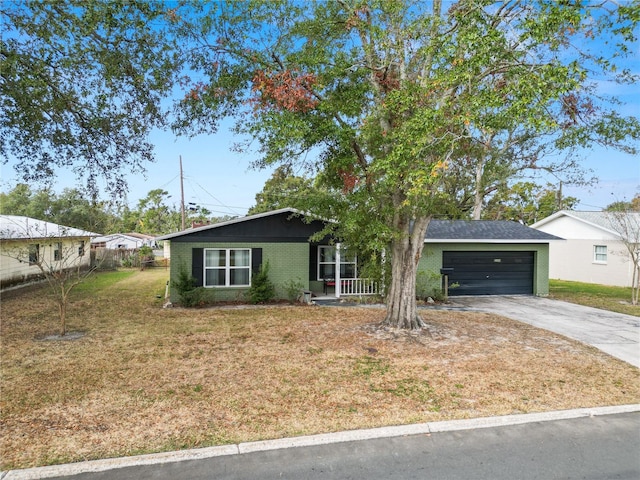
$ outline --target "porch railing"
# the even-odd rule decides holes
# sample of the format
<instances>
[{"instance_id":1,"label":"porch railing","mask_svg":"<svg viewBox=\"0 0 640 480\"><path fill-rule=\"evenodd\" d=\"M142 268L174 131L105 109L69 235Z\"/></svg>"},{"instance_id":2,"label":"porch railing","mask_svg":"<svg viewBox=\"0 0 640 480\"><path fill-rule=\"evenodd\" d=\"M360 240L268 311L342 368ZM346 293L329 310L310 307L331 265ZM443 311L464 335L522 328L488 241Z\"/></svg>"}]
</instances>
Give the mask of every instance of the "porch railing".
<instances>
[{"instance_id":1,"label":"porch railing","mask_svg":"<svg viewBox=\"0 0 640 480\"><path fill-rule=\"evenodd\" d=\"M377 295L379 292L379 282L366 278L342 278L340 284L340 295L347 296Z\"/></svg>"}]
</instances>

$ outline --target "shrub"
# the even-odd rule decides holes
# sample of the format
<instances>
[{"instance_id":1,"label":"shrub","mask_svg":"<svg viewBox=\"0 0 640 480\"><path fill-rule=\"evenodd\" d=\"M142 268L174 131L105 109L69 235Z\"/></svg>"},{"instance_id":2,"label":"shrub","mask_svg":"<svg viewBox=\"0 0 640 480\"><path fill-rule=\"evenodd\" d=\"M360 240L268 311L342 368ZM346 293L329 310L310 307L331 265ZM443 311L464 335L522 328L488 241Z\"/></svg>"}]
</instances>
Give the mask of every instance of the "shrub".
<instances>
[{"instance_id":1,"label":"shrub","mask_svg":"<svg viewBox=\"0 0 640 480\"><path fill-rule=\"evenodd\" d=\"M286 298L292 303L296 302L300 298L301 293L304 289L304 284L299 277L295 279L297 280L290 279L284 283L283 287L285 292Z\"/></svg>"},{"instance_id":2,"label":"shrub","mask_svg":"<svg viewBox=\"0 0 640 480\"><path fill-rule=\"evenodd\" d=\"M442 288L442 277L438 272L430 271L419 271L417 275L416 284L416 297L420 300L425 300L429 297L435 300L440 301L445 300Z\"/></svg>"},{"instance_id":3,"label":"shrub","mask_svg":"<svg viewBox=\"0 0 640 480\"><path fill-rule=\"evenodd\" d=\"M152 266L155 259L153 251L151 247L147 245L140 247L138 251L138 255L140 263L140 269L144 271L144 268L148 266Z\"/></svg>"},{"instance_id":4,"label":"shrub","mask_svg":"<svg viewBox=\"0 0 640 480\"><path fill-rule=\"evenodd\" d=\"M196 280L190 274L185 266L181 264L177 280L172 282L172 286L176 289L181 305L188 308L197 306L202 304L204 296L205 290L203 287L196 287L195 284Z\"/></svg>"},{"instance_id":5,"label":"shrub","mask_svg":"<svg viewBox=\"0 0 640 480\"><path fill-rule=\"evenodd\" d=\"M268 262L261 264L259 272L253 275L251 281L251 285L248 294L250 302L254 304L265 303L273 299L275 295L275 287L268 276L269 266Z\"/></svg>"}]
</instances>

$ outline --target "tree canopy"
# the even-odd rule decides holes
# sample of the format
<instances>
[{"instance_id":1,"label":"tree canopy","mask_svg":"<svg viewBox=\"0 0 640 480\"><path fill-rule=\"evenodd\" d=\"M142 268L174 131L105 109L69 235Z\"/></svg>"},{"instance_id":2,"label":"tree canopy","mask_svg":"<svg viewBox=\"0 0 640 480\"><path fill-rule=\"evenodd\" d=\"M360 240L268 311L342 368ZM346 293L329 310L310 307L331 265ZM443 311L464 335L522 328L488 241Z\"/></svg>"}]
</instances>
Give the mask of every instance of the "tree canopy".
<instances>
[{"instance_id":1,"label":"tree canopy","mask_svg":"<svg viewBox=\"0 0 640 480\"><path fill-rule=\"evenodd\" d=\"M311 2L255 1L200 4L175 14L173 21L190 49L187 57L193 74L177 111L176 130L185 133L214 132L222 116L237 117L236 131L259 143L257 166L295 162L318 174L328 186L341 189L344 201L333 204L344 237L354 242L365 238L369 248L391 248L392 279L387 298L387 325L414 328L423 325L415 308L415 273L429 220L440 212L453 211L459 203L458 195L470 181L479 185L475 164L494 160L501 184L518 172L508 158L515 147L529 140L532 152L545 142L562 150L604 139L633 151L624 141L638 139L638 118L620 116L599 97L591 82L595 71L601 79L625 82L637 80L630 72L616 69L616 56L628 55L638 21L637 6L606 3L606 10L591 4L538 1L459 1L445 8L441 2L336 0ZM537 168L540 157L524 153L529 168ZM611 42L612 57L593 42Z\"/></svg>"},{"instance_id":2,"label":"tree canopy","mask_svg":"<svg viewBox=\"0 0 640 480\"><path fill-rule=\"evenodd\" d=\"M126 176L144 171L145 163L153 159L153 145L147 140L151 129L166 126L161 100L170 94L176 70L177 52L161 29L165 13L164 1L126 1L76 0L47 2L10 0L0 3L0 155L4 164L11 155L16 159L16 170L25 182L52 180L61 168L69 168L92 194L96 194L104 181L107 191L116 194L126 192Z\"/></svg>"}]
</instances>

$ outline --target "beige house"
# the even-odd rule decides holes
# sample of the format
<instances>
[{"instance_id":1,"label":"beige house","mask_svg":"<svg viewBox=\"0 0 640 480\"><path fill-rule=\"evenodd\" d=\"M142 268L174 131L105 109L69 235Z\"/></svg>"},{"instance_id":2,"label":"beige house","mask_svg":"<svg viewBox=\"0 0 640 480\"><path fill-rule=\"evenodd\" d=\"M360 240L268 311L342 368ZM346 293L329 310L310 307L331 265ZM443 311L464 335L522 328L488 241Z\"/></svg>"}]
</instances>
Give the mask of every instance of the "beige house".
<instances>
[{"instance_id":1,"label":"beige house","mask_svg":"<svg viewBox=\"0 0 640 480\"><path fill-rule=\"evenodd\" d=\"M640 247L640 213L636 212L625 213L574 211L562 210L532 225L531 228L563 238L565 242L554 242L550 244L549 265L549 278L606 285L632 287L634 264L626 244L630 243L636 250Z\"/></svg>"},{"instance_id":2,"label":"beige house","mask_svg":"<svg viewBox=\"0 0 640 480\"><path fill-rule=\"evenodd\" d=\"M90 245L91 237L98 235L82 230L24 216L0 215L0 288L3 289L42 277L42 269L49 271L56 271L80 268L90 268Z\"/></svg>"}]
</instances>

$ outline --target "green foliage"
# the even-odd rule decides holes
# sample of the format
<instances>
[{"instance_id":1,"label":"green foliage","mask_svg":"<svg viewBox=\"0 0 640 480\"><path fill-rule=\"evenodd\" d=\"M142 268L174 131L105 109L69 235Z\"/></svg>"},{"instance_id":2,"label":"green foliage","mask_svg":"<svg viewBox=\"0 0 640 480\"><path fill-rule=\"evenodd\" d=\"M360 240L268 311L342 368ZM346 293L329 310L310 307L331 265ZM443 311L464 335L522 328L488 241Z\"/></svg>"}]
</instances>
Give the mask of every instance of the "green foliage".
<instances>
[{"instance_id":1,"label":"green foliage","mask_svg":"<svg viewBox=\"0 0 640 480\"><path fill-rule=\"evenodd\" d=\"M275 287L269 278L268 274L269 270L269 263L265 262L261 266L259 271L252 275L250 287L247 294L251 303L256 304L268 302L274 298L275 294Z\"/></svg>"},{"instance_id":2,"label":"green foliage","mask_svg":"<svg viewBox=\"0 0 640 480\"><path fill-rule=\"evenodd\" d=\"M0 157L5 159L10 155L17 159L16 170L26 182L53 179L59 168L72 167L78 178L84 180L86 188L94 194L98 191L98 180L102 179L113 194L126 192L126 176L144 170L145 163L153 159L153 147L147 138L153 128L165 126L165 113L161 104L162 97L170 94L177 66L174 48L161 23L167 10L164 2L131 0L126 2L87 0L83 1L27 2L3 2L0 8L2 31L0 66L2 72L0 122Z\"/></svg>"},{"instance_id":3,"label":"green foliage","mask_svg":"<svg viewBox=\"0 0 640 480\"><path fill-rule=\"evenodd\" d=\"M304 284L300 278L290 279L284 282L283 288L287 299L292 303L296 302L300 297L304 289Z\"/></svg>"},{"instance_id":4,"label":"green foliage","mask_svg":"<svg viewBox=\"0 0 640 480\"><path fill-rule=\"evenodd\" d=\"M519 221L526 225L530 225L561 210L570 210L578 203L578 199L574 197L564 197L561 190L556 190L551 184L544 188L532 182L518 182L510 186L503 185L492 195L482 215L482 219Z\"/></svg>"},{"instance_id":5,"label":"green foliage","mask_svg":"<svg viewBox=\"0 0 640 480\"><path fill-rule=\"evenodd\" d=\"M137 215L137 231L142 233L155 234L172 232L179 230L181 220L180 213L177 209L170 207L165 203L170 196L167 191L160 189L155 189L148 192L147 196L138 202Z\"/></svg>"},{"instance_id":6,"label":"green foliage","mask_svg":"<svg viewBox=\"0 0 640 480\"><path fill-rule=\"evenodd\" d=\"M608 205L604 210L611 212L640 212L640 194L638 194L630 201L626 201L622 200L616 201Z\"/></svg>"},{"instance_id":7,"label":"green foliage","mask_svg":"<svg viewBox=\"0 0 640 480\"><path fill-rule=\"evenodd\" d=\"M309 205L320 195L328 193L316 186L312 180L308 178L294 175L290 165L282 165L276 169L272 175L265 183L262 190L255 197L256 203L248 212L249 215L255 214L277 209L290 207L305 211L309 209Z\"/></svg>"},{"instance_id":8,"label":"green foliage","mask_svg":"<svg viewBox=\"0 0 640 480\"><path fill-rule=\"evenodd\" d=\"M442 288L442 275L434 271L419 271L417 275L416 284L416 297L420 300L426 301L429 297L437 301L447 300L444 297L444 292Z\"/></svg>"},{"instance_id":9,"label":"green foliage","mask_svg":"<svg viewBox=\"0 0 640 480\"><path fill-rule=\"evenodd\" d=\"M184 264L180 267L177 280L172 281L172 287L176 289L179 299L181 305L187 308L199 306L203 303L205 289L202 287L196 287L196 280L189 272Z\"/></svg>"},{"instance_id":10,"label":"green foliage","mask_svg":"<svg viewBox=\"0 0 640 480\"><path fill-rule=\"evenodd\" d=\"M223 117L236 117L236 131L260 144L258 166L287 164L319 173L319 178L333 195L309 206L324 217L336 219L338 238L361 252L376 255L391 244L392 287L413 274L410 259L420 257L427 220L435 214L465 215L499 186L528 171L574 172L575 163L546 164L550 151L600 143L623 148L640 137L640 123L636 117L622 117L615 107L596 99L588 77L595 72L615 81L637 82L637 75L616 76L615 63L632 49L614 48L615 55L602 55L602 45L630 44L639 19L611 4L612 13L570 2L512 2L503 8L487 2L457 2L444 9L441 2L426 2L417 9L412 1L366 2L356 7L349 2L306 2L286 1L209 4L175 25L187 38L216 48L190 49L187 62L197 75L178 107L176 131L189 134L215 131ZM408 309L399 307L390 292L389 319L399 312L415 312L415 305Z\"/></svg>"},{"instance_id":11,"label":"green foliage","mask_svg":"<svg viewBox=\"0 0 640 480\"><path fill-rule=\"evenodd\" d=\"M53 222L59 224L98 233L108 232L115 219L114 215L109 211L107 202L88 200L78 189L64 189L61 194L56 194L48 189L32 190L28 184L19 184L7 193L0 193L0 213L8 215L19 215Z\"/></svg>"},{"instance_id":12,"label":"green foliage","mask_svg":"<svg viewBox=\"0 0 640 480\"><path fill-rule=\"evenodd\" d=\"M138 257L140 264L140 268L143 269L148 266L152 266L155 258L154 255L153 250L150 246L144 245L138 249Z\"/></svg>"}]
</instances>

